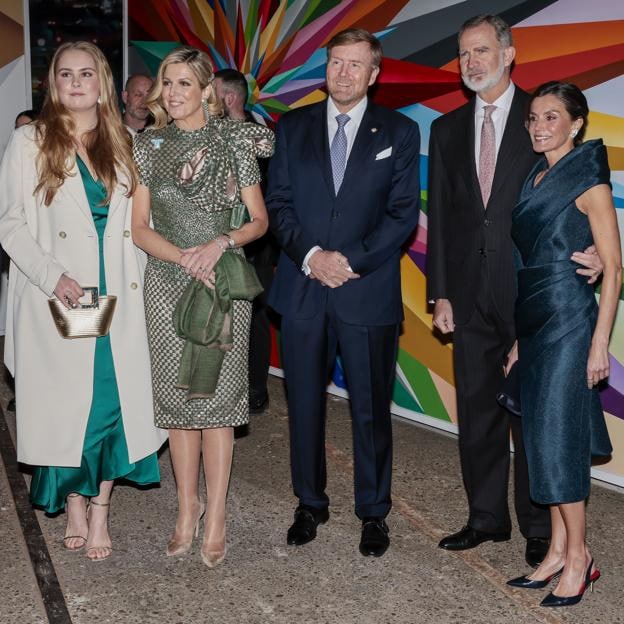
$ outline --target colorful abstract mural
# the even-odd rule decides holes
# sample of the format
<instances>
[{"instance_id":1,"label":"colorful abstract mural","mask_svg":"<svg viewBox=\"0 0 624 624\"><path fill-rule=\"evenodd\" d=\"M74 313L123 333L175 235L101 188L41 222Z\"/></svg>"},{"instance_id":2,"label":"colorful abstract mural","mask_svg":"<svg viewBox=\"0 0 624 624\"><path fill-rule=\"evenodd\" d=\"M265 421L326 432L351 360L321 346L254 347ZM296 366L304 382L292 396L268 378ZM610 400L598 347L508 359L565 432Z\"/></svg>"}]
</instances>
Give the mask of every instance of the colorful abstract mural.
<instances>
[{"instance_id":1,"label":"colorful abstract mural","mask_svg":"<svg viewBox=\"0 0 624 624\"><path fill-rule=\"evenodd\" d=\"M250 86L250 105L254 115L270 124L290 109L323 99L325 44L335 33L351 25L366 28L381 38L384 48L383 70L371 96L378 102L397 109L420 124L422 135L422 213L418 231L402 263L405 320L397 366L394 400L396 413L455 431L456 416L450 343L441 343L431 330L431 316L425 299L427 218L427 151L429 126L436 117L466 102L456 58L456 38L459 25L474 14L496 12L512 25L517 54L513 78L518 85L529 91L545 80L557 79L573 81L584 89L591 106L588 138L602 137L608 147L614 194L621 231L624 223L624 3L607 0L553 0L549 1L483 0L253 0L128 0L130 48L138 66L130 69L155 72L161 58L171 49L183 43L208 51L217 68L236 67L247 76ZM594 474L624 485L624 307L622 303L611 345L612 375L602 396L616 450L612 461ZM345 388L339 361L333 378L336 387Z\"/></svg>"}]
</instances>

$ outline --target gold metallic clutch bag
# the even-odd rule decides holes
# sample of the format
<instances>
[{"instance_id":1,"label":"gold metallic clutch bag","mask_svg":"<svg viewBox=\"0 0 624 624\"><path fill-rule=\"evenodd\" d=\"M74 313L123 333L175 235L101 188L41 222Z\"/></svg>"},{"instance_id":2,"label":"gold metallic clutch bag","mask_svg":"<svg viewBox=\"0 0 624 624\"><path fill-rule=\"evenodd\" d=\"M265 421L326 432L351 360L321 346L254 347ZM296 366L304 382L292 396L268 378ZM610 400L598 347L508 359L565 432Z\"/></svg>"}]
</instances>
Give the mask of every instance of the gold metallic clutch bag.
<instances>
[{"instance_id":1,"label":"gold metallic clutch bag","mask_svg":"<svg viewBox=\"0 0 624 624\"><path fill-rule=\"evenodd\" d=\"M108 334L116 305L117 296L98 296L98 287L83 287L86 296L90 296L90 301L78 304L77 308L67 309L57 297L48 300L53 320L61 337L67 339L94 337L100 337Z\"/></svg>"}]
</instances>

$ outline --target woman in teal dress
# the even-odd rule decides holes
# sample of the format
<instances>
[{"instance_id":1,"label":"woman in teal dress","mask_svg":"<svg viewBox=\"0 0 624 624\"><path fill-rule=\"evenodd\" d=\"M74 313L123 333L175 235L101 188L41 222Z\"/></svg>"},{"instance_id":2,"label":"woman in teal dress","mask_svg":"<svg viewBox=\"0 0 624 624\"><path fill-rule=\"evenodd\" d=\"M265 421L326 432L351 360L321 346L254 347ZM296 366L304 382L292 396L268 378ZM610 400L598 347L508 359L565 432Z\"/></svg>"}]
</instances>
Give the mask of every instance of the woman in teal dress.
<instances>
[{"instance_id":1,"label":"woman in teal dress","mask_svg":"<svg viewBox=\"0 0 624 624\"><path fill-rule=\"evenodd\" d=\"M110 557L112 545L108 529L108 513L113 483L118 477L142 485L160 482L156 451L165 437L153 426L151 385L141 290L145 258L130 239L131 197L136 181L129 136L123 127L108 63L98 47L85 42L63 44L56 52L49 71L49 90L39 120L14 135L0 169L0 183L5 190L0 198L0 238L11 259L7 348L5 358L16 376L18 459L36 466L31 485L31 502L51 514L67 507L68 521L63 544L72 551L86 547L86 556L94 561ZM117 302L110 333L99 338L63 339L56 332L46 301L53 294L69 308L76 307L85 287L98 285L100 295L117 295Z\"/></svg>"},{"instance_id":2,"label":"woman in teal dress","mask_svg":"<svg viewBox=\"0 0 624 624\"><path fill-rule=\"evenodd\" d=\"M529 174L513 214L512 234L518 253L518 297L516 305L517 352L513 349L509 365L518 357L521 388L522 424L529 471L530 495L535 502L550 506L552 529L551 546L542 564L530 575L508 581L513 586L533 589L545 587L552 579L559 577L557 586L540 604L548 607L569 606L580 601L586 588L600 577L585 538L585 502L589 494L591 457L609 455L612 450L596 385L609 375L608 346L621 284L621 258L619 232L611 194L607 153L601 139L580 143L588 113L587 101L577 86L553 81L538 88L532 97L527 126L535 151L545 156ZM575 249L584 249L594 242L604 267L600 302L597 306L593 287L578 273L571 257Z\"/></svg>"}]
</instances>

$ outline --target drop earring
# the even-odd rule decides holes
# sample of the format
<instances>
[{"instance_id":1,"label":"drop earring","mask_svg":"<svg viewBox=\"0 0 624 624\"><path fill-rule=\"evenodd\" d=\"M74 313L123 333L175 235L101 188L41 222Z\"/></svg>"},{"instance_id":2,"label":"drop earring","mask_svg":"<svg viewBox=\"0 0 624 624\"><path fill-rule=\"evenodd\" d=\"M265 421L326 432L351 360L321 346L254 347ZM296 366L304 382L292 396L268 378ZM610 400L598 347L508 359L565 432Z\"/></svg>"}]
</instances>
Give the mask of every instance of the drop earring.
<instances>
[{"instance_id":1,"label":"drop earring","mask_svg":"<svg viewBox=\"0 0 624 624\"><path fill-rule=\"evenodd\" d=\"M202 98L202 107L204 115L205 121L207 122L210 116L208 102L207 98Z\"/></svg>"},{"instance_id":2,"label":"drop earring","mask_svg":"<svg viewBox=\"0 0 624 624\"><path fill-rule=\"evenodd\" d=\"M579 130L575 128L570 132L570 136L572 139L576 138L577 134L578 134Z\"/></svg>"}]
</instances>

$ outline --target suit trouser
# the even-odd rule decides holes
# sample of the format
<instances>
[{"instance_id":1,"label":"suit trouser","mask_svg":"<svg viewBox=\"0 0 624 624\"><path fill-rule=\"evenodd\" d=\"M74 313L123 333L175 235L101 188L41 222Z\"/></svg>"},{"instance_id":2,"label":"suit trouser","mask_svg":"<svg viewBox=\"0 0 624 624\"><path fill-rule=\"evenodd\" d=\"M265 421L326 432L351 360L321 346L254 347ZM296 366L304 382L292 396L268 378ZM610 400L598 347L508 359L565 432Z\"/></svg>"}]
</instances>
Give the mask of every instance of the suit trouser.
<instances>
[{"instance_id":1,"label":"suit trouser","mask_svg":"<svg viewBox=\"0 0 624 624\"><path fill-rule=\"evenodd\" d=\"M514 444L515 508L521 532L526 537L550 537L550 522L548 508L532 504L529 494L527 461L524 448L520 418L512 415L496 403L496 395L504 382L503 363L514 341L515 331L513 322L502 319L493 302L488 282L484 277L480 286L475 308L468 324L456 325L454 333L454 363L458 410L459 444L462 473L469 503L469 527L488 532L507 532L512 528L508 505L508 486L510 462L509 443L510 427Z\"/></svg>"},{"instance_id":2,"label":"suit trouser","mask_svg":"<svg viewBox=\"0 0 624 624\"><path fill-rule=\"evenodd\" d=\"M329 499L326 493L325 423L326 387L337 352L341 358L349 391L352 417L354 458L355 512L358 517L385 517L391 508L392 437L390 406L398 343L399 325L373 326L352 325L342 322L328 305L326 310L309 319L299 320L283 316L281 329L283 364L286 378L290 428L291 472L294 492L301 504L320 509L328 507Z\"/></svg>"}]
</instances>

